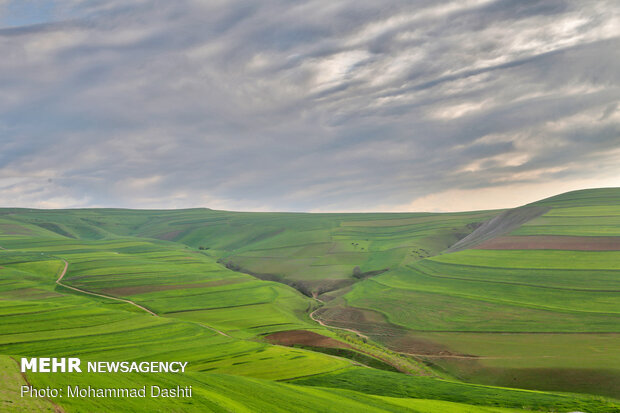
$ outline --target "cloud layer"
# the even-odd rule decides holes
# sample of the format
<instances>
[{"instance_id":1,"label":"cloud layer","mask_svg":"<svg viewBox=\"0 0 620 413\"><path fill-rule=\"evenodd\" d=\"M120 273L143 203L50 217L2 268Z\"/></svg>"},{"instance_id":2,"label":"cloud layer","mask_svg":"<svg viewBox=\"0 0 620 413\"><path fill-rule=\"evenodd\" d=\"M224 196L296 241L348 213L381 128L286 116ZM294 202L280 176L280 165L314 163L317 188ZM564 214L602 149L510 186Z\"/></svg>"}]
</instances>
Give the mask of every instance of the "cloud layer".
<instances>
[{"instance_id":1,"label":"cloud layer","mask_svg":"<svg viewBox=\"0 0 620 413\"><path fill-rule=\"evenodd\" d=\"M3 206L58 207L107 206L155 208L203 206L220 209L330 211L365 210L459 210L475 208L512 206L559 192L586 186L620 186L620 7L616 1L482 1L313 1L215 2L150 0L138 2L31 1L29 8L10 1L0 2L0 148L0 195Z\"/></svg>"}]
</instances>

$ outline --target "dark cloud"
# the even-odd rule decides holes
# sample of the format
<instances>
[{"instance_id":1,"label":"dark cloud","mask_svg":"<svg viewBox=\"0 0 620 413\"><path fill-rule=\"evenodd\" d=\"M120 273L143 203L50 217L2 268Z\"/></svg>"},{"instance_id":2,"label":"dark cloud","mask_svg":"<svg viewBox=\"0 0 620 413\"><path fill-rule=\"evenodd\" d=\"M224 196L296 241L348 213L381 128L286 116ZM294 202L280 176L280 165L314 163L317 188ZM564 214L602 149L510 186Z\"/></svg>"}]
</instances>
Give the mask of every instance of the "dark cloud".
<instances>
[{"instance_id":1,"label":"dark cloud","mask_svg":"<svg viewBox=\"0 0 620 413\"><path fill-rule=\"evenodd\" d=\"M620 47L619 8L614 1L466 1L312 2L268 1L257 3L144 0L140 2L38 2L46 5L47 15L32 17L32 23L0 28L0 190L6 205L55 207L72 206L177 207L201 206L235 209L310 210L342 210L426 208L415 201L462 189L475 191L531 185L518 201L529 202L534 194L586 185L620 185L619 148ZM15 22L7 2L0 2L0 22ZM465 199L450 208L474 207Z\"/></svg>"}]
</instances>

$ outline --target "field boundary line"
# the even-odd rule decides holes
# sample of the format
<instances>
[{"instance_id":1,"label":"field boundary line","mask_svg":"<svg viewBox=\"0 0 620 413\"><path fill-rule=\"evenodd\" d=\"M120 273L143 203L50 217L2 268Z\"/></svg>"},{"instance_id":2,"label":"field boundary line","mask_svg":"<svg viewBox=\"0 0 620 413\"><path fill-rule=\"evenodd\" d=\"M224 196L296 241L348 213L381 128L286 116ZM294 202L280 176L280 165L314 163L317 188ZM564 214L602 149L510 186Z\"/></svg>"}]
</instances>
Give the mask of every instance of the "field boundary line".
<instances>
[{"instance_id":1,"label":"field boundary line","mask_svg":"<svg viewBox=\"0 0 620 413\"><path fill-rule=\"evenodd\" d=\"M618 271L618 268L580 268L536 267L508 267L485 265L468 264L443 261L434 259L443 255L448 255L453 253L444 253L435 255L425 258L426 259L433 262L448 266L479 268L494 270L533 270L544 271L581 272L592 271L596 272L601 271ZM585 253L608 253L619 252L617 251L587 251L579 250L581 251L559 250L474 250L477 251L520 251L524 252L539 251L559 251ZM465 250L468 251L475 251L473 250Z\"/></svg>"},{"instance_id":2,"label":"field boundary line","mask_svg":"<svg viewBox=\"0 0 620 413\"><path fill-rule=\"evenodd\" d=\"M157 314L145 307L134 302L130 300L107 295L96 293L86 290L68 285L62 282L62 278L63 279L68 269L68 262L63 259L64 267L59 277L56 281L56 284L62 287L90 295L109 299L124 302L132 305L147 312L153 316L160 317Z\"/></svg>"},{"instance_id":3,"label":"field boundary line","mask_svg":"<svg viewBox=\"0 0 620 413\"><path fill-rule=\"evenodd\" d=\"M618 317L619 312L607 312L584 310L579 310L557 307L549 307L526 302L507 300L498 299L490 297L484 297L477 295L464 294L452 291L443 291L429 290L400 287L394 287L379 280L375 279L369 279L369 281L377 283L384 287L417 293L422 294L429 294L445 296L481 302L498 304L506 306L531 309L556 313L571 314L587 314L594 315ZM424 272L422 275L426 275Z\"/></svg>"},{"instance_id":4,"label":"field boundary line","mask_svg":"<svg viewBox=\"0 0 620 413\"><path fill-rule=\"evenodd\" d=\"M83 289L76 287L71 286L64 283L62 281L68 269L68 262L64 259L62 259L65 265L60 275L56 281L56 284L62 287L86 294L99 297L105 298L130 304L148 313L153 316L162 318L161 316L149 309L128 299L125 299L103 294L96 293ZM229 335L219 330L209 326L199 323L195 322L194 324L200 325L201 327L206 328L226 337L230 337Z\"/></svg>"},{"instance_id":5,"label":"field boundary line","mask_svg":"<svg viewBox=\"0 0 620 413\"><path fill-rule=\"evenodd\" d=\"M582 292L605 293L618 293L620 290L611 290L589 289L584 289L565 287L558 287L526 283L507 281L499 281L480 279L441 275L431 274L421 270L420 268L409 265L405 266L425 276L433 278L448 279L495 284L502 284L524 286L533 288L537 288L557 290L561 290ZM505 268L509 270L511 268Z\"/></svg>"}]
</instances>

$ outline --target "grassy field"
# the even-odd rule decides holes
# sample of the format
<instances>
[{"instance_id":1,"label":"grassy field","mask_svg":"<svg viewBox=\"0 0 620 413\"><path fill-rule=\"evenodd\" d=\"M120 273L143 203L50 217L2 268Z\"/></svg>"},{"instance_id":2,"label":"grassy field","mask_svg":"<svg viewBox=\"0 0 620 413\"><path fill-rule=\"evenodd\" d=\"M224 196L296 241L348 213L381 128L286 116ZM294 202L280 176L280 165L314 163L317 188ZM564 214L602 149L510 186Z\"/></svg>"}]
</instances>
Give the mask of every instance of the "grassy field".
<instances>
[{"instance_id":1,"label":"grassy field","mask_svg":"<svg viewBox=\"0 0 620 413\"><path fill-rule=\"evenodd\" d=\"M329 304L323 314L324 319L339 326L357 329L393 349L426 355L429 362L462 379L483 383L537 389L579 391L618 397L620 393L620 360L618 354L620 315L620 242L611 236L609 244L617 246L615 251L553 249L553 244L541 250L499 249L472 249L425 258L357 284L341 299ZM558 239L545 237L561 235L572 236L571 242L579 248L588 247L620 231L618 190L601 190L567 194L537 203L553 208L505 236L528 235L534 244L539 237L552 241Z\"/></svg>"},{"instance_id":2,"label":"grassy field","mask_svg":"<svg viewBox=\"0 0 620 413\"><path fill-rule=\"evenodd\" d=\"M566 394L555 394L537 391L513 390L487 386L473 386L453 381L437 380L421 377L410 377L395 373L357 368L345 371L296 380L295 383L313 386L360 390L365 393L391 397L426 399L438 399L452 402L491 406L506 406L521 409L539 411L617 411L618 405L603 399L597 399Z\"/></svg>"},{"instance_id":3,"label":"grassy field","mask_svg":"<svg viewBox=\"0 0 620 413\"><path fill-rule=\"evenodd\" d=\"M485 244L454 253L443 252L499 212L364 214L240 213L202 209L149 211L101 209L63 210L0 209L0 369L6 384L1 386L2 410L54 410L55 404L68 411L146 408L150 411L317 411L519 411L619 411L617 402L599 396L620 398L620 301L620 247L613 249L620 231L620 190L608 189L571 193L535 203L550 208L546 213L499 237L509 244L518 237L545 238L544 249L485 248ZM171 386L192 384L197 391L191 400L173 399L150 404L140 401L97 399L18 400L13 390L23 381L12 358L46 355L79 357L85 360L188 360L188 374L168 375L27 374L28 381L39 386L66 384L74 379L95 386L166 383ZM340 351L272 345L263 336L289 330L309 330L346 343L355 350ZM369 365L387 363L414 376L359 366L365 362ZM556 236L570 236L576 250L552 247ZM552 393L548 391L588 393L598 396ZM67 271L60 285L56 282L67 262ZM322 326L311 319L311 314L331 327ZM591 249L597 242L607 250ZM508 386L538 391L512 390Z\"/></svg>"}]
</instances>

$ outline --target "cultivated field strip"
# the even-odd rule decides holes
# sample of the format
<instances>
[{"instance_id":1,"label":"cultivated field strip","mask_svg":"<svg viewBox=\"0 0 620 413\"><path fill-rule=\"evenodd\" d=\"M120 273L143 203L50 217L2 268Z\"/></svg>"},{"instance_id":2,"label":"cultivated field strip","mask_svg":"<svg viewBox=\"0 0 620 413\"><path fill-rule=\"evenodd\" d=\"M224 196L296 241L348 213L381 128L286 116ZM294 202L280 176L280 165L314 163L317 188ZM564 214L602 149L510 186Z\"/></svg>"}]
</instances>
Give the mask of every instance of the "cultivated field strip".
<instances>
[{"instance_id":1,"label":"cultivated field strip","mask_svg":"<svg viewBox=\"0 0 620 413\"><path fill-rule=\"evenodd\" d=\"M549 411L620 412L618 402L600 396L619 397L620 391L618 252L614 247L620 221L620 191L598 190L566 194L536 203L549 211L492 241L496 246L447 254L448 248L502 211L437 214L421 213L367 214L240 213L202 209L167 211L143 211L104 209L62 211L21 209L3 210L0 221L0 295L0 356L78 356L85 360L188 360L191 371L183 375L83 375L80 380L100 387L137 384L195 385L193 404L175 399L149 405L153 410L284 411L294 403L296 411ZM289 331L313 332L384 360L410 363L408 371L427 376L418 377L366 367L356 367L352 360L308 349L269 344L263 337ZM77 380L70 375L27 374L33 386L57 385ZM87 407L92 410L118 410L115 400L96 400ZM84 411L84 401L70 400L61 406L68 411ZM14 375L16 364L5 363L1 374ZM146 406L130 400L122 407L129 409ZM587 393L598 395L557 394L552 391ZM56 284L67 262L67 272Z\"/></svg>"}]
</instances>

